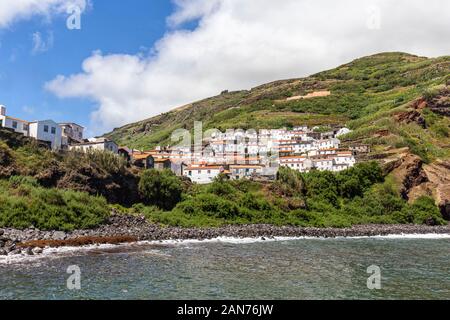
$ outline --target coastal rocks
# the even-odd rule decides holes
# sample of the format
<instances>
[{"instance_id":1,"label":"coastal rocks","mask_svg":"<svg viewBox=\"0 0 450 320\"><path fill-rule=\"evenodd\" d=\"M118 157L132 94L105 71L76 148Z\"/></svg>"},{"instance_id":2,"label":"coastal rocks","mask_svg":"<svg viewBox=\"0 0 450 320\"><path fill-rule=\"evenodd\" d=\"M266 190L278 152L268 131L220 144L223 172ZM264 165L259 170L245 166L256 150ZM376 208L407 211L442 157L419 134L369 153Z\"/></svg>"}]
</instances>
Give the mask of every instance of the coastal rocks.
<instances>
[{"instance_id":1,"label":"coastal rocks","mask_svg":"<svg viewBox=\"0 0 450 320\"><path fill-rule=\"evenodd\" d=\"M43 232L36 230L30 234L30 230L19 231L7 229L2 237L4 244L0 249L0 254L30 256L42 254L45 247L75 246L81 246L97 244L119 244L140 241L156 241L171 240L175 241L192 240L206 240L224 237L239 238L251 238L263 240L273 239L277 237L309 237L324 238L370 236L383 236L393 234L450 234L450 226L402 225L359 225L348 228L308 228L289 226L257 225L229 225L217 228L191 228L165 227L148 222L144 216L133 216L112 214L107 223L93 230L78 230L71 232ZM31 240L30 235L39 236ZM14 241L11 236L15 237Z\"/></svg>"},{"instance_id":2,"label":"coastal rocks","mask_svg":"<svg viewBox=\"0 0 450 320\"><path fill-rule=\"evenodd\" d=\"M66 233L64 232L59 231L55 231L52 236L52 239L55 240L65 240L67 237Z\"/></svg>"},{"instance_id":3,"label":"coastal rocks","mask_svg":"<svg viewBox=\"0 0 450 320\"><path fill-rule=\"evenodd\" d=\"M38 247L37 247L33 249L32 248L32 252L34 255L38 255L43 253L43 249Z\"/></svg>"},{"instance_id":4,"label":"coastal rocks","mask_svg":"<svg viewBox=\"0 0 450 320\"><path fill-rule=\"evenodd\" d=\"M24 255L31 256L43 253L43 250L39 248L27 247L21 247L19 244L20 240L18 239L23 239L33 237L40 236L40 231L32 229L24 230L18 230L8 229L6 230L0 230L0 256L11 256Z\"/></svg>"}]
</instances>

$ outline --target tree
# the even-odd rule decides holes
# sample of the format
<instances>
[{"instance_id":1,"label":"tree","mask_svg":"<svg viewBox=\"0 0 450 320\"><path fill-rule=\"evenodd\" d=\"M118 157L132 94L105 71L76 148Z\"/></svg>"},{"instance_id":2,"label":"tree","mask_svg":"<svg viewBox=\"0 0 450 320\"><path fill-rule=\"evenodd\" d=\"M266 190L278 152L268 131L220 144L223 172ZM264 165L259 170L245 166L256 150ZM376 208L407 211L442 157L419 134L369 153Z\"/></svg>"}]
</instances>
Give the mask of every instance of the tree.
<instances>
[{"instance_id":1,"label":"tree","mask_svg":"<svg viewBox=\"0 0 450 320\"><path fill-rule=\"evenodd\" d=\"M181 181L176 175L169 170L164 170L160 171L152 169L144 171L140 179L139 186L139 192L145 203L158 206L160 208L166 210L172 210L181 200L183 190Z\"/></svg>"},{"instance_id":2,"label":"tree","mask_svg":"<svg viewBox=\"0 0 450 320\"><path fill-rule=\"evenodd\" d=\"M305 175L307 194L308 197L315 200L315 201L320 200L326 201L336 207L338 206L338 183L335 174L329 171L323 171L313 170Z\"/></svg>"},{"instance_id":3,"label":"tree","mask_svg":"<svg viewBox=\"0 0 450 320\"><path fill-rule=\"evenodd\" d=\"M288 195L297 196L303 196L305 189L305 183L302 176L300 172L291 169L287 167L280 167L280 168L277 174L277 182L282 185L285 192L284 193Z\"/></svg>"}]
</instances>

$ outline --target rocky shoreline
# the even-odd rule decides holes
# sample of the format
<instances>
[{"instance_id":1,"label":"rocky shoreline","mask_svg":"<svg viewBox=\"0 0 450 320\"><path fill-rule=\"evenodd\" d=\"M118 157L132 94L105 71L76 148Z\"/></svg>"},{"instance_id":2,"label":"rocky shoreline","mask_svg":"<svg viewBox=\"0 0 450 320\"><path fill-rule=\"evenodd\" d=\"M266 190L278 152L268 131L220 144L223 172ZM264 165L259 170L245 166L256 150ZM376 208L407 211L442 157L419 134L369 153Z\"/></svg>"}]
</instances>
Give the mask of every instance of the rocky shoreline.
<instances>
[{"instance_id":1,"label":"rocky shoreline","mask_svg":"<svg viewBox=\"0 0 450 320\"><path fill-rule=\"evenodd\" d=\"M71 232L51 231L42 231L35 229L18 230L14 229L0 229L0 256L19 255L38 255L42 253L44 247L79 246L91 244L107 243L114 244L142 241L187 240L204 240L222 237L270 239L276 237L323 237L327 238L342 237L372 236L398 234L450 234L450 225L442 226L410 225L359 225L348 228L307 228L286 226L282 227L267 225L231 225L218 228L190 228L164 227L150 223L142 216L112 215L107 223L96 229L88 230L79 230Z\"/></svg>"}]
</instances>

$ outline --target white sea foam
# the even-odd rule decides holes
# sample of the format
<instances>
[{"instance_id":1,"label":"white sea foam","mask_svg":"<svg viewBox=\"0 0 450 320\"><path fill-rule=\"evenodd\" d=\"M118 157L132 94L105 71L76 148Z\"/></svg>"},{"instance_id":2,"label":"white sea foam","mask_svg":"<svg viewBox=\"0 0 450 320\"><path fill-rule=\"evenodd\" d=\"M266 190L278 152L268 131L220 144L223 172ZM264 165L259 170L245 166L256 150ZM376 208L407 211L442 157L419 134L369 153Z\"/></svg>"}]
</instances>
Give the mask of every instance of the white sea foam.
<instances>
[{"instance_id":1,"label":"white sea foam","mask_svg":"<svg viewBox=\"0 0 450 320\"><path fill-rule=\"evenodd\" d=\"M222 237L212 239L198 240L196 239L182 240L142 241L134 243L130 243L117 245L109 244L91 245L79 247L71 247L45 248L42 254L30 256L24 254L11 256L0 256L0 264L14 264L30 262L36 262L42 259L56 258L72 256L77 256L94 252L109 254L113 252L126 252L133 248L135 249L146 250L146 252L164 257L171 257L163 253L159 250L155 250L154 246L186 246L199 244L216 243L241 244L266 243L271 242L286 242L302 240L313 240L326 241L341 240L364 239L387 240L402 240L427 239L431 240L444 239L450 239L450 234L431 234L399 234L371 236L341 237L330 238L320 237L294 237L254 238L244 238ZM146 246L152 247L147 250Z\"/></svg>"},{"instance_id":2,"label":"white sea foam","mask_svg":"<svg viewBox=\"0 0 450 320\"><path fill-rule=\"evenodd\" d=\"M430 233L428 234L400 234L384 235L364 237L351 237L354 239L364 238L381 239L450 239L450 234L438 234Z\"/></svg>"}]
</instances>

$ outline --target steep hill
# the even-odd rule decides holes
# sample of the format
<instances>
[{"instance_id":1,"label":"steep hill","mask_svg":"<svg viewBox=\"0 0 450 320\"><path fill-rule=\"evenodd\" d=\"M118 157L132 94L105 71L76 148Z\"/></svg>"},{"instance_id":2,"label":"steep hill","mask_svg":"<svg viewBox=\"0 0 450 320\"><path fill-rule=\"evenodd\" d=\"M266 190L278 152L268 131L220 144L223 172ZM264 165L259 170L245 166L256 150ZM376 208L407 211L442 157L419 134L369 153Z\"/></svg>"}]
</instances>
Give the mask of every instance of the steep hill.
<instances>
[{"instance_id":1,"label":"steep hill","mask_svg":"<svg viewBox=\"0 0 450 320\"><path fill-rule=\"evenodd\" d=\"M450 72L450 56L432 59L401 53L384 53L359 59L335 69L319 73L306 78L283 80L259 86L248 91L226 92L220 95L190 104L152 118L118 128L105 135L121 144L139 148L150 148L159 144L169 143L172 131L178 128L192 129L195 121L204 121L205 130L212 127L222 130L230 128L257 129L264 127L289 127L299 124L347 124L356 129L362 127L376 117L383 118L388 111L399 111L413 101L419 98L431 88L444 84L448 81ZM329 91L331 95L299 99L294 97ZM438 123L441 127L436 131L445 131L441 126L445 124Z\"/></svg>"},{"instance_id":2,"label":"steep hill","mask_svg":"<svg viewBox=\"0 0 450 320\"><path fill-rule=\"evenodd\" d=\"M312 125L346 125L355 130L343 138L344 143L358 142L370 144L373 151L367 158L379 160L395 179L404 198L412 200L423 194L433 195L445 215L450 215L450 194L448 187L450 172L450 56L435 58L420 57L404 53L383 53L358 59L334 69L303 78L278 81L259 86L248 91L224 92L220 95L190 104L152 118L118 128L105 136L130 147L148 149L156 145L170 144L171 133L178 128L192 129L195 121L203 121L204 129L215 128L223 131L229 128L253 129L290 127L301 124Z\"/></svg>"}]
</instances>

